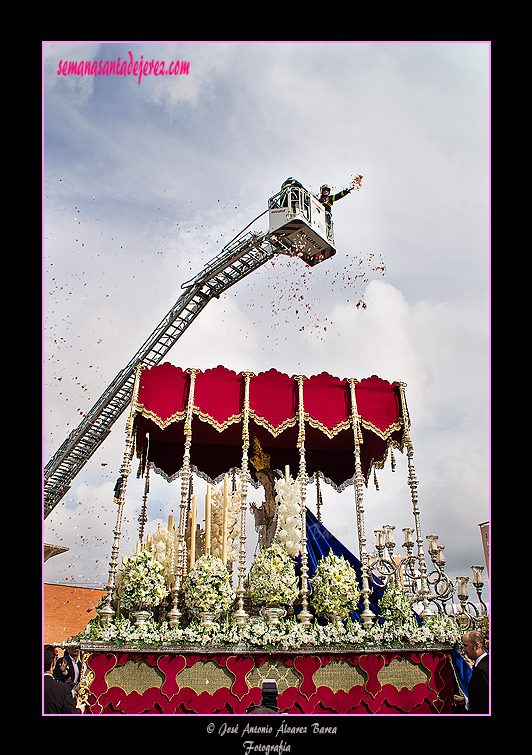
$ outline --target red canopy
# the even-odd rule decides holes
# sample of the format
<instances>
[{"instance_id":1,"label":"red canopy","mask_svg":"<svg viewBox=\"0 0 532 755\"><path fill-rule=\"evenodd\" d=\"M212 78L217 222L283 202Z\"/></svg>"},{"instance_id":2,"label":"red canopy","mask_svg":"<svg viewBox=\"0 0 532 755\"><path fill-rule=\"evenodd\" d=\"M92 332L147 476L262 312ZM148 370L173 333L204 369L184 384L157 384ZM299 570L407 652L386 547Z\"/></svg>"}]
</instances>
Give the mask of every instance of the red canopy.
<instances>
[{"instance_id":1,"label":"red canopy","mask_svg":"<svg viewBox=\"0 0 532 755\"><path fill-rule=\"evenodd\" d=\"M233 467L240 468L242 452L242 428L246 375L219 366L196 373L193 400L191 463L200 475L214 481ZM354 477L354 447L350 385L347 379L340 379L325 372L303 379L303 401L305 424L305 448L307 473L311 475L318 471L339 490ZM138 456L151 461L156 469L169 478L177 474L182 466L184 446L184 428L191 383L191 373L167 362L142 372L138 397L138 409L135 420ZM249 377L249 433L251 441L256 435L271 461L271 467L283 470L287 463L295 476L299 468L298 433L299 386L297 378L272 369ZM355 383L355 392L358 411L361 417L363 442L361 448L362 468L366 481L373 466L382 467L390 444L402 450L403 424L399 386L373 376Z\"/></svg>"}]
</instances>

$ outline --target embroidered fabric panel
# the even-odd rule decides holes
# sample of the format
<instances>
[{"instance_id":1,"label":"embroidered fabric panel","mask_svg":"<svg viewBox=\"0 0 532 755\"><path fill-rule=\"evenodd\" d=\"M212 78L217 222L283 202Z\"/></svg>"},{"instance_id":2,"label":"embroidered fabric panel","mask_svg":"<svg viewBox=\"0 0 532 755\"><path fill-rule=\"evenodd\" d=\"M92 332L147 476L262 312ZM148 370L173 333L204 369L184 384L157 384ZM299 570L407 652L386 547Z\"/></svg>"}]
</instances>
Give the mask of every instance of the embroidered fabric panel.
<instances>
[{"instance_id":1,"label":"embroidered fabric panel","mask_svg":"<svg viewBox=\"0 0 532 755\"><path fill-rule=\"evenodd\" d=\"M245 375L219 366L196 374L193 399L192 444L189 461L199 474L213 482L229 469L241 467L242 423L244 411ZM172 480L182 465L184 442L184 424L190 388L190 371L165 363L142 371L135 424L137 453L144 465L148 458L159 473ZM324 373L303 379L303 416L306 427L305 445L308 474L317 473L341 490L354 476L352 411L349 381ZM283 470L287 464L294 472L299 466L298 448L299 394L297 379L272 369L249 377L249 435L258 437L264 450L271 456L271 466ZM403 450L403 419L398 385L373 376L356 382L355 391L362 436L361 453L362 472L367 481L373 467L382 468L392 447Z\"/></svg>"},{"instance_id":2,"label":"embroidered fabric panel","mask_svg":"<svg viewBox=\"0 0 532 755\"><path fill-rule=\"evenodd\" d=\"M260 703L262 678L275 678L278 684L278 708L285 714L351 713L355 714L423 713L427 714L450 713L453 693L452 664L447 651L397 651L366 653L312 653L303 655L290 653L206 653L178 652L174 653L92 652L86 662L93 675L88 695L88 704L92 714L127 713L210 714L215 713L244 714L249 707Z\"/></svg>"}]
</instances>

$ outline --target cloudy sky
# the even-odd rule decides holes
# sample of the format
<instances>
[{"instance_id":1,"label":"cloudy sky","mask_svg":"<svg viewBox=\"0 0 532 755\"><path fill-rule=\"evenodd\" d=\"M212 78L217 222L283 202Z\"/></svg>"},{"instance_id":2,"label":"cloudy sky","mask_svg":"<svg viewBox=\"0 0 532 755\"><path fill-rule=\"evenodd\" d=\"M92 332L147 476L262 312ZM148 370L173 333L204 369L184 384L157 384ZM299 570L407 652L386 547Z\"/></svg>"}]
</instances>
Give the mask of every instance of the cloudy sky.
<instances>
[{"instance_id":1,"label":"cloudy sky","mask_svg":"<svg viewBox=\"0 0 532 755\"><path fill-rule=\"evenodd\" d=\"M377 376L407 382L423 534L439 534L451 576L471 574L470 565L485 564L478 524L489 519L489 240L489 43L467 43L83 43L43 43L43 463L47 461L179 297L181 284L196 274L235 234L266 209L268 200L291 175L315 193L325 181L338 190L362 173L362 188L334 206L336 257L312 269L287 257L271 261L208 306L166 357L177 366L262 371L273 367L288 374L328 372L341 378ZM65 545L69 551L46 562L44 580L82 584L106 583L116 512L111 495L123 457L125 414L106 441L74 481L71 490L44 523L44 542ZM405 455L397 454L397 472L380 471L378 492L371 481L365 493L366 531L371 550L374 528L393 523L402 544L401 528L413 525ZM63 76L63 62L114 61L190 62L188 74L173 76ZM358 555L353 490L338 494L324 485L323 523L348 547ZM149 532L178 509L180 487L153 475L149 503ZM134 550L143 483L131 474L120 556ZM250 548L257 542L252 520L247 519ZM252 229L268 230L265 216ZM309 506L314 509L315 491L308 489ZM260 504L260 491L251 490L251 499ZM196 480L199 498L205 486Z\"/></svg>"}]
</instances>

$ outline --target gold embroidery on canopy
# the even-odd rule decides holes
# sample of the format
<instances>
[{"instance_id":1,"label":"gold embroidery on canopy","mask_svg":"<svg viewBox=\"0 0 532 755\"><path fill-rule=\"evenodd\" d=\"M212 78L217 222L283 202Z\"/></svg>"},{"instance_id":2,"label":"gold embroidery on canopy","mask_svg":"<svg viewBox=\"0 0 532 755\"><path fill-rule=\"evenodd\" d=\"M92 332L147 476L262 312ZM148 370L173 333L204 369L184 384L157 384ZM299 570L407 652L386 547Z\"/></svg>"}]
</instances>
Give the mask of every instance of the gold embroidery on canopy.
<instances>
[{"instance_id":1,"label":"gold embroidery on canopy","mask_svg":"<svg viewBox=\"0 0 532 755\"><path fill-rule=\"evenodd\" d=\"M287 429L296 425L297 421L297 416L287 418L277 426L272 425L267 419L257 413L250 407L249 413L249 417L255 421L255 423L264 428L274 437L278 437L283 432Z\"/></svg>"},{"instance_id":2,"label":"gold embroidery on canopy","mask_svg":"<svg viewBox=\"0 0 532 755\"><path fill-rule=\"evenodd\" d=\"M361 423L364 428L374 433L383 440L387 440L392 433L401 430L403 424L402 420L391 424L384 430L379 429L377 426L361 417Z\"/></svg>"},{"instance_id":3,"label":"gold embroidery on canopy","mask_svg":"<svg viewBox=\"0 0 532 755\"><path fill-rule=\"evenodd\" d=\"M329 428L318 420L312 417L306 411L304 414L305 421L309 423L310 426L321 431L330 439L331 439L342 431L351 428L351 420L347 419L339 423L332 428Z\"/></svg>"},{"instance_id":4,"label":"gold embroidery on canopy","mask_svg":"<svg viewBox=\"0 0 532 755\"><path fill-rule=\"evenodd\" d=\"M186 416L186 410L176 412L166 419L164 420L154 412L145 408L145 405L139 404L137 409L137 413L140 413L142 417L152 421L162 430L164 430L169 426L174 423L184 420Z\"/></svg>"},{"instance_id":5,"label":"gold embroidery on canopy","mask_svg":"<svg viewBox=\"0 0 532 755\"><path fill-rule=\"evenodd\" d=\"M287 429L296 425L298 420L297 415L286 419L277 426L272 425L268 420L250 408L249 415L258 425L264 427L273 437L277 437ZM186 410L176 412L164 420L158 415L141 404L136 411L143 417L153 422L163 431L172 424L184 420L186 416ZM202 421L209 424L219 432L226 430L229 426L242 421L242 412L233 415L220 423L207 413L194 406L193 413ZM347 419L330 428L305 412L304 417L312 428L320 430L330 439L351 427L351 420ZM385 430L381 430L375 425L367 420L361 418L361 423L364 428L374 433L383 440L387 440L391 434L402 429L403 425L402 421L390 424Z\"/></svg>"},{"instance_id":6,"label":"gold embroidery on canopy","mask_svg":"<svg viewBox=\"0 0 532 755\"><path fill-rule=\"evenodd\" d=\"M206 412L204 412L195 405L193 408L193 413L199 419L215 428L218 432L222 432L227 429L231 425L240 422L242 419L242 412L232 415L222 422L219 422Z\"/></svg>"}]
</instances>

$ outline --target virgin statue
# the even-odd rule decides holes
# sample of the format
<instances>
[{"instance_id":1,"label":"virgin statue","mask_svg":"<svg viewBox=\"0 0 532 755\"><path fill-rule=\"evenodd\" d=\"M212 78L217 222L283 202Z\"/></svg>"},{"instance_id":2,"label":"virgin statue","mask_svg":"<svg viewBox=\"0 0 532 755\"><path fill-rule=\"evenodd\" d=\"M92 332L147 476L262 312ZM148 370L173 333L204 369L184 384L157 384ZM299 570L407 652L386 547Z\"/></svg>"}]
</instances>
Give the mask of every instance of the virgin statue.
<instances>
[{"instance_id":1,"label":"virgin statue","mask_svg":"<svg viewBox=\"0 0 532 755\"><path fill-rule=\"evenodd\" d=\"M275 481L283 476L278 471L270 468L270 456L264 452L258 439L254 436L253 445L255 454L250 460L252 465L255 467L257 479L264 489L265 499L259 508L253 502L250 507L255 519L255 527L259 534L259 544L266 548L271 545L275 534L277 521L277 505L275 501L276 494L275 489Z\"/></svg>"}]
</instances>

